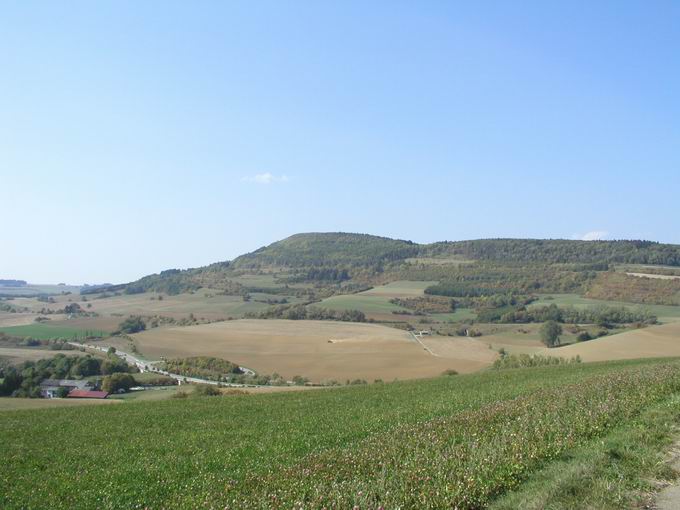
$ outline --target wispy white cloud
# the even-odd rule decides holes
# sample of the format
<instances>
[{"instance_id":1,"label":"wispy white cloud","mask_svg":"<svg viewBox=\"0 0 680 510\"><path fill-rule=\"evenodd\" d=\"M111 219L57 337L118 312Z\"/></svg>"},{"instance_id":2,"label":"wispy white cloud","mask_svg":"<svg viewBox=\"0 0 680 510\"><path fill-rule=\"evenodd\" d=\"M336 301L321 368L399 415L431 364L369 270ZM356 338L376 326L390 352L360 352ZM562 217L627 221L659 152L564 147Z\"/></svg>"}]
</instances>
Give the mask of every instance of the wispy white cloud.
<instances>
[{"instance_id":1,"label":"wispy white cloud","mask_svg":"<svg viewBox=\"0 0 680 510\"><path fill-rule=\"evenodd\" d=\"M581 236L580 239L586 241L606 240L609 236L609 232L602 230L594 230L596 231L591 231Z\"/></svg>"},{"instance_id":2,"label":"wispy white cloud","mask_svg":"<svg viewBox=\"0 0 680 510\"><path fill-rule=\"evenodd\" d=\"M248 176L241 179L242 182L248 182L265 185L269 185L275 183L282 183L287 182L290 180L288 176L284 175L277 176L269 172L258 174L252 176Z\"/></svg>"}]
</instances>

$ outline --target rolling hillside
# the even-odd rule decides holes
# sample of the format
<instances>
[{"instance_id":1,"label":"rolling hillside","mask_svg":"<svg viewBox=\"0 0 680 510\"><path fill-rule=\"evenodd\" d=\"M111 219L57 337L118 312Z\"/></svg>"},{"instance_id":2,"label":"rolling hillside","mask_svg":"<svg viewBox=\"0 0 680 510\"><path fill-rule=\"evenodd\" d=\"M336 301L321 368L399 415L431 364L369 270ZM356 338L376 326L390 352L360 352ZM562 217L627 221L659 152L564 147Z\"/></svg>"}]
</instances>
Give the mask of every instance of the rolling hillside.
<instances>
[{"instance_id":1,"label":"rolling hillside","mask_svg":"<svg viewBox=\"0 0 680 510\"><path fill-rule=\"evenodd\" d=\"M185 270L170 269L126 285L129 292L154 291L176 293L205 287L223 289L233 293L245 292L244 287L234 281L234 276L254 272L274 272L290 283L305 281L323 281L334 283L349 279L370 281L386 273L405 271L414 274L414 264L421 270L436 270L436 274L445 277L459 268L457 264L447 265L441 261L474 261L498 264L528 264L557 265L561 271L601 271L609 269L611 264L655 264L669 266L680 266L680 246L643 241L598 241L592 242L563 240L497 239L421 244L365 234L343 233L301 233L281 240L230 261L220 262L205 267ZM415 275L412 279L432 279Z\"/></svg>"}]
</instances>

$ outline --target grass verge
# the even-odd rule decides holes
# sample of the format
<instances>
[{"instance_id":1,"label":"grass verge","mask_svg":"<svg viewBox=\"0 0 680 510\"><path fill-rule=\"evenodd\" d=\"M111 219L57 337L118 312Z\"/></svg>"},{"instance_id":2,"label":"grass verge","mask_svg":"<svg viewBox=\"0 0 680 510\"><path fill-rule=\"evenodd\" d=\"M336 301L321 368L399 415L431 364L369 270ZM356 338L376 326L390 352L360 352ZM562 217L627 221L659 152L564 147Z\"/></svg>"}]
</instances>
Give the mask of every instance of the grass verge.
<instances>
[{"instance_id":1,"label":"grass verge","mask_svg":"<svg viewBox=\"0 0 680 510\"><path fill-rule=\"evenodd\" d=\"M566 451L561 457L533 475L516 491L500 498L489 507L493 510L513 510L519 508L527 510L549 510L579 508L599 509L650 508L658 489L679 476L666 460L666 453L677 436L680 422L680 394L675 394L646 410L630 422L615 428L608 435L590 441L578 448Z\"/></svg>"}]
</instances>

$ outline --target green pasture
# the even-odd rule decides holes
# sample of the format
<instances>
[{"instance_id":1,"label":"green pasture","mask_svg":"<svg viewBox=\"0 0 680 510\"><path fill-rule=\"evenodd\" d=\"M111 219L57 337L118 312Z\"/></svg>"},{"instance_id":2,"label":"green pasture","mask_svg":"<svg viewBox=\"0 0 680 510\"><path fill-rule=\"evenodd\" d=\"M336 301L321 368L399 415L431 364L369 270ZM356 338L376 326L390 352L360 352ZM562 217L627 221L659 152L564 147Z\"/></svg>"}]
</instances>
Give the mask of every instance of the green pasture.
<instances>
[{"instance_id":1,"label":"green pasture","mask_svg":"<svg viewBox=\"0 0 680 510\"><path fill-rule=\"evenodd\" d=\"M68 339L81 339L90 336L108 336L108 333L103 331L77 327L36 323L28 325L1 327L0 332L13 336L43 340L55 339L59 338Z\"/></svg>"},{"instance_id":2,"label":"green pasture","mask_svg":"<svg viewBox=\"0 0 680 510\"><path fill-rule=\"evenodd\" d=\"M499 497L517 490L531 475L596 438L604 441L615 427L626 427L641 411L673 397L680 389L677 363L649 360L496 371L435 379L287 393L141 401L120 405L5 412L0 414L0 458L4 459L0 479L0 505L3 509L38 508L66 509L161 508L297 508L297 502L306 501L305 508L376 508L375 501L384 502L385 508L483 508Z\"/></svg>"},{"instance_id":3,"label":"green pasture","mask_svg":"<svg viewBox=\"0 0 680 510\"><path fill-rule=\"evenodd\" d=\"M407 311L407 310L390 302L391 297L359 294L346 295L334 296L323 300L319 303L314 305L338 311L353 309L362 311L366 314L380 314Z\"/></svg>"}]
</instances>

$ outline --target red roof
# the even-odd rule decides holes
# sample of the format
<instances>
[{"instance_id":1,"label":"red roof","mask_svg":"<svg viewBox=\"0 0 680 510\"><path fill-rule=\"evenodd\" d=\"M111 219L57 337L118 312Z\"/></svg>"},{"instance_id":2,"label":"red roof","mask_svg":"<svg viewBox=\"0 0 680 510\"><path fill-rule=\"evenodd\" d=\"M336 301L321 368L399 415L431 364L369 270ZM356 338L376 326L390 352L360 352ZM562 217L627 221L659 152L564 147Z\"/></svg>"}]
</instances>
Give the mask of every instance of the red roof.
<instances>
[{"instance_id":1,"label":"red roof","mask_svg":"<svg viewBox=\"0 0 680 510\"><path fill-rule=\"evenodd\" d=\"M75 389L68 393L68 398L90 398L103 399L108 396L108 392L102 391L83 390Z\"/></svg>"}]
</instances>

